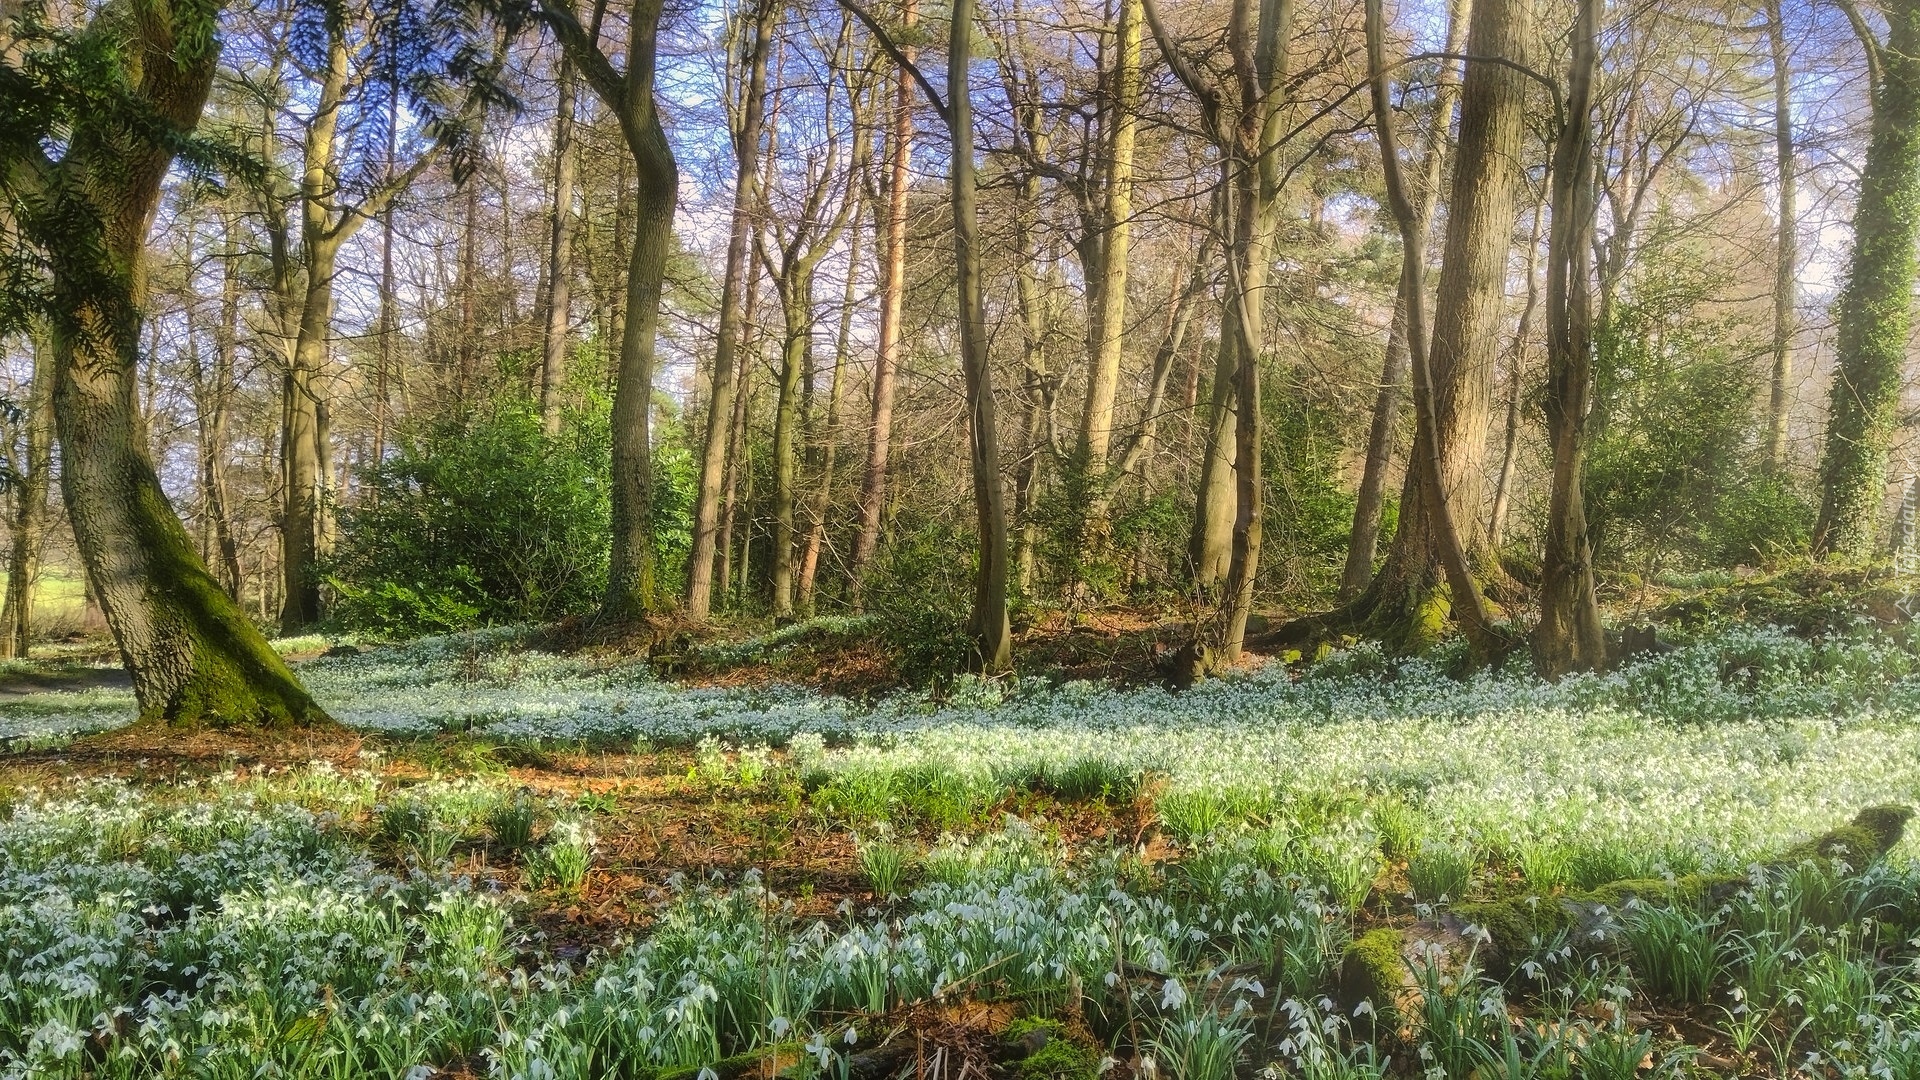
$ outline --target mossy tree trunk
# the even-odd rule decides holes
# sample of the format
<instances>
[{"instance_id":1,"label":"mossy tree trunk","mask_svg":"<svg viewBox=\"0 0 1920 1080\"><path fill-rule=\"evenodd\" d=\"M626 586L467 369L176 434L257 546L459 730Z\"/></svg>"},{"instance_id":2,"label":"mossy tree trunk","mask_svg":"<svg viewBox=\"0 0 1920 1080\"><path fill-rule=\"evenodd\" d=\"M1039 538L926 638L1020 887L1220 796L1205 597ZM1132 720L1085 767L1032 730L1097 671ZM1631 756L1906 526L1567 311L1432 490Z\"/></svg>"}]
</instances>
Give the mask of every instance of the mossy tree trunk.
<instances>
[{"instance_id":1,"label":"mossy tree trunk","mask_svg":"<svg viewBox=\"0 0 1920 1080\"><path fill-rule=\"evenodd\" d=\"M1821 468L1822 500L1812 542L1815 556L1862 557L1870 552L1884 489L1909 338L1916 269L1915 243L1920 237L1920 1L1894 0L1882 6L1889 28L1888 40L1880 46L1863 27L1863 38L1876 55L1871 132L1853 220L1853 247L1848 279L1837 303L1836 372L1830 394L1830 413Z\"/></svg>"},{"instance_id":2,"label":"mossy tree trunk","mask_svg":"<svg viewBox=\"0 0 1920 1080\"><path fill-rule=\"evenodd\" d=\"M1480 565L1484 534L1479 529L1484 457L1491 416L1492 376L1505 328L1505 287L1521 173L1518 167L1526 105L1526 75L1499 61L1524 62L1532 0L1477 0L1469 21L1456 153L1429 355L1432 439L1416 433L1396 531L1387 559L1357 606L1369 629L1398 649L1417 651L1435 643L1459 599L1442 564L1451 539L1433 516L1434 499L1423 497L1421 476L1430 471L1439 478L1438 499L1448 506L1470 563Z\"/></svg>"},{"instance_id":3,"label":"mossy tree trunk","mask_svg":"<svg viewBox=\"0 0 1920 1080\"><path fill-rule=\"evenodd\" d=\"M1361 596L1373 576L1395 432L1400 426L1403 386L1411 356L1406 338L1406 295L1398 290L1371 417L1360 482L1338 598L1342 604ZM1420 215L1416 227L1423 239L1427 235L1437 204L1451 142L1451 120L1459 86L1458 65L1451 59L1444 61L1436 81L1432 120L1423 155L1420 188L1415 205ZM1449 0L1446 53L1457 53L1465 29L1464 0Z\"/></svg>"},{"instance_id":4,"label":"mossy tree trunk","mask_svg":"<svg viewBox=\"0 0 1920 1080\"><path fill-rule=\"evenodd\" d=\"M1476 650L1486 655L1496 646L1490 614L1470 564L1455 503L1449 498L1444 471L1438 391L1426 329L1425 240L1419 210L1403 175L1397 144L1397 128L1391 110L1389 77L1384 55L1385 22L1380 0L1367 0L1366 31L1370 90L1389 206L1399 228L1403 249L1400 295L1406 300L1406 335L1416 415L1415 440L1409 472L1410 504L1424 516L1434 551L1461 620Z\"/></svg>"},{"instance_id":5,"label":"mossy tree trunk","mask_svg":"<svg viewBox=\"0 0 1920 1080\"><path fill-rule=\"evenodd\" d=\"M629 8L625 72L616 69L564 0L542 3L539 14L555 32L572 63L614 114L637 173L637 194L625 293L625 318L614 385L611 502L612 531L608 583L601 610L602 618L617 621L635 619L658 610L661 602L653 534L650 423L659 309L678 193L678 168L660 120L653 88L662 0L633 0Z\"/></svg>"},{"instance_id":6,"label":"mossy tree trunk","mask_svg":"<svg viewBox=\"0 0 1920 1080\"><path fill-rule=\"evenodd\" d=\"M142 719L185 724L302 724L326 719L284 663L211 576L160 486L135 400L145 287L144 249L177 139L196 127L211 86L219 47L211 23L218 10L116 0L96 15L84 34L113 34L141 114L170 130L165 141L141 134L148 128L107 112L77 116L59 161L31 151L7 161L11 180L29 185L39 198L15 218L44 254L52 274L53 409L62 456L62 490L87 578L132 677Z\"/></svg>"}]
</instances>

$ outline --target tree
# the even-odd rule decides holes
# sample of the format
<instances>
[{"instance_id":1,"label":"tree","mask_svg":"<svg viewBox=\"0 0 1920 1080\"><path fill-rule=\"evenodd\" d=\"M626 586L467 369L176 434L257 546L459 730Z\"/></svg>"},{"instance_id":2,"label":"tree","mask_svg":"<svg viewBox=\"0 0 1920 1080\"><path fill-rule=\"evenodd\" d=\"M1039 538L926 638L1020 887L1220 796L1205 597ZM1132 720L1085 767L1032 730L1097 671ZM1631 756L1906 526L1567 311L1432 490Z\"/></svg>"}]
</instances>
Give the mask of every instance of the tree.
<instances>
[{"instance_id":1,"label":"tree","mask_svg":"<svg viewBox=\"0 0 1920 1080\"><path fill-rule=\"evenodd\" d=\"M1485 644L1493 615L1484 605L1473 567L1479 547L1480 470L1491 414L1491 376L1504 333L1503 304L1518 190L1527 76L1522 67L1531 19L1531 0L1476 0L1469 23L1454 170L1447 206L1447 227L1428 351L1431 436L1416 433L1394 541L1384 564L1351 612L1396 646L1419 650L1437 639L1451 608ZM1468 575L1451 565L1456 544L1467 555ZM1441 503L1448 505L1452 528L1434 515ZM1422 490L1430 477L1439 478L1435 491Z\"/></svg>"},{"instance_id":2,"label":"tree","mask_svg":"<svg viewBox=\"0 0 1920 1080\"><path fill-rule=\"evenodd\" d=\"M845 84L853 147L844 167L841 158L841 132L833 117L832 71L825 80L829 90L822 110L827 133L800 173L801 192L795 213L765 213L765 226L756 233L756 247L774 285L782 313L783 333L773 441L774 502L771 575L772 611L777 620L791 619L794 613L795 555L795 512L799 481L798 440L801 434L801 381L812 369L815 270L836 245L857 207L855 167L871 153L860 102L865 90L848 77ZM850 24L846 24L827 67L849 74ZM770 184L762 198L773 195Z\"/></svg>"},{"instance_id":3,"label":"tree","mask_svg":"<svg viewBox=\"0 0 1920 1080\"><path fill-rule=\"evenodd\" d=\"M1597 599L1583 488L1591 404L1594 392L1592 287L1595 213L1593 86L1596 76L1601 0L1579 0L1571 41L1571 56L1552 164L1546 299L1548 386L1544 402L1552 459L1552 477L1539 603L1541 616L1532 636L1536 668L1549 679L1602 666L1607 658Z\"/></svg>"},{"instance_id":4,"label":"tree","mask_svg":"<svg viewBox=\"0 0 1920 1080\"><path fill-rule=\"evenodd\" d=\"M1793 338L1795 334L1798 266L1797 165L1793 127L1791 72L1781 0L1766 0L1765 14L1774 92L1775 173L1778 192L1774 275L1772 363L1766 443L1766 463L1776 471L1784 465L1789 421L1788 383L1791 376Z\"/></svg>"},{"instance_id":5,"label":"tree","mask_svg":"<svg viewBox=\"0 0 1920 1080\"><path fill-rule=\"evenodd\" d=\"M317 564L328 548L332 473L328 383L339 253L362 226L378 217L446 151L460 151L456 172L469 168L470 140L484 94L470 96L464 113L448 116L440 107L440 89L475 75L471 43L447 38L408 7L385 10L372 4L294 9L288 36L291 60L311 86L311 111L298 121L302 146L299 183L283 197L279 184L260 184L270 242L283 363L282 398L282 633L298 633L321 618L321 584ZM396 174L388 161L376 176L367 155L349 153L342 139L357 133L342 126L358 108L375 124L391 122L400 104L382 100L384 95L401 93L404 75L408 92L405 106L435 132L432 141ZM284 203L290 201L298 210L298 246L293 244Z\"/></svg>"},{"instance_id":6,"label":"tree","mask_svg":"<svg viewBox=\"0 0 1920 1080\"><path fill-rule=\"evenodd\" d=\"M950 12L946 98L939 93L873 17L850 0L840 1L872 31L896 64L918 83L947 128L951 144L950 189L961 361L966 391L970 467L978 540L973 600L966 630L973 643L973 662L980 671L997 674L1011 667L1011 627L1009 613L1009 531L1002 483L986 314L982 290L982 260L977 209L977 188L970 76L973 24L973 0L953 0Z\"/></svg>"},{"instance_id":7,"label":"tree","mask_svg":"<svg viewBox=\"0 0 1920 1080\"><path fill-rule=\"evenodd\" d=\"M686 610L690 619L705 620L711 605L712 580L734 407L736 354L742 330L741 311L747 287L753 215L760 206L760 160L769 59L775 22L782 6L779 0L753 0L751 25L740 31L745 80L740 91L737 128L731 132L735 159L733 204L709 394L708 413L687 575Z\"/></svg>"},{"instance_id":8,"label":"tree","mask_svg":"<svg viewBox=\"0 0 1920 1080\"><path fill-rule=\"evenodd\" d=\"M608 582L601 616L618 622L656 611L660 601L653 533L650 415L660 303L678 194L678 168L660 120L654 92L659 26L664 0L631 0L625 71L616 68L564 0L540 0L538 15L550 26L574 65L615 117L638 180L625 292L625 318L614 390L612 465L612 536Z\"/></svg>"},{"instance_id":9,"label":"tree","mask_svg":"<svg viewBox=\"0 0 1920 1080\"><path fill-rule=\"evenodd\" d=\"M1877 513L1881 504L1907 352L1916 268L1915 244L1920 238L1920 1L1893 0L1882 6L1889 30L1884 45L1849 6L1873 69L1872 121L1854 218L1849 275L1836 304L1836 364L1821 470L1822 498L1811 547L1816 556L1862 557L1872 548Z\"/></svg>"},{"instance_id":10,"label":"tree","mask_svg":"<svg viewBox=\"0 0 1920 1080\"><path fill-rule=\"evenodd\" d=\"M1436 387L1426 332L1424 223L1402 176L1384 54L1384 20L1380 0L1367 0L1367 41L1370 90L1389 205L1401 233L1403 256L1399 294L1405 301L1407 339L1416 411L1416 433L1408 486L1418 498L1418 510L1425 512L1437 554L1462 620L1476 649L1485 655L1497 648L1490 614L1473 573L1441 468L1442 459Z\"/></svg>"},{"instance_id":11,"label":"tree","mask_svg":"<svg viewBox=\"0 0 1920 1080\"><path fill-rule=\"evenodd\" d=\"M210 91L219 52L218 5L178 5L162 0L111 0L69 37L20 13L5 28L13 47L0 53L1 98L17 105L0 115L0 195L21 241L7 260L9 308L33 307L49 319L54 366L52 402L62 457L62 490L86 574L133 680L142 719L174 723L305 724L327 719L283 662L210 575L159 483L135 400L146 284L144 249L169 168L180 153L203 170L235 159L192 136Z\"/></svg>"},{"instance_id":12,"label":"tree","mask_svg":"<svg viewBox=\"0 0 1920 1080\"><path fill-rule=\"evenodd\" d=\"M856 609L861 608L864 573L877 547L886 492L888 462L891 449L895 389L900 361L902 303L904 299L907 210L914 131L913 108L916 75L910 50L895 48L896 77L887 154L887 195L881 256L880 307L871 400L869 439L859 500L859 523L852 548L850 599ZM916 0L904 0L901 10L902 27L910 30L915 22Z\"/></svg>"},{"instance_id":13,"label":"tree","mask_svg":"<svg viewBox=\"0 0 1920 1080\"><path fill-rule=\"evenodd\" d=\"M1107 123L1100 186L1104 189L1096 228L1089 228L1082 246L1094 255L1086 268L1091 310L1089 314L1089 374L1079 430L1066 476L1078 490L1068 497L1080 509L1075 546L1083 586L1088 568L1100 557L1108 543L1107 511L1114 482L1123 472L1108 462L1115 420L1115 406L1125 348L1134 161L1141 93L1142 0L1120 0L1113 32L1113 65L1108 77Z\"/></svg>"},{"instance_id":14,"label":"tree","mask_svg":"<svg viewBox=\"0 0 1920 1080\"><path fill-rule=\"evenodd\" d=\"M1338 599L1342 602L1352 601L1365 590L1373 574L1393 439L1401 406L1401 384L1406 377L1409 353L1406 325L1407 295L1397 293L1364 455L1362 478L1356 496L1353 523ZM1450 126L1459 86L1458 67L1450 55L1443 59L1435 85L1430 129L1425 141L1415 227L1425 240L1438 202L1451 140ZM1445 52L1457 54L1465 23L1462 0L1450 0Z\"/></svg>"},{"instance_id":15,"label":"tree","mask_svg":"<svg viewBox=\"0 0 1920 1080\"><path fill-rule=\"evenodd\" d=\"M1290 0L1263 0L1255 18L1251 0L1235 0L1226 34L1230 71L1217 83L1204 77L1173 41L1154 0L1144 0L1143 12L1162 55L1200 106L1206 132L1220 154L1223 191L1221 215L1228 283L1222 302L1220 346L1208 423L1208 447L1197 494L1189 559L1197 592L1211 615L1194 637L1183 676L1205 674L1231 666L1239 659L1252 604L1263 522L1261 365L1265 355L1264 311L1283 173L1280 157L1282 107L1285 103L1294 8ZM1231 514L1225 513L1230 478Z\"/></svg>"},{"instance_id":16,"label":"tree","mask_svg":"<svg viewBox=\"0 0 1920 1080\"><path fill-rule=\"evenodd\" d=\"M546 293L542 300L546 320L538 396L544 431L550 436L559 434L562 422L561 388L564 383L571 315L571 290L575 187L577 170L573 142L576 82L573 70L563 53L554 73L558 88L552 151L553 187L549 249L546 266Z\"/></svg>"},{"instance_id":17,"label":"tree","mask_svg":"<svg viewBox=\"0 0 1920 1080\"><path fill-rule=\"evenodd\" d=\"M0 657L23 658L29 656L34 598L45 536L52 457L52 412L51 399L54 359L44 331L31 336L33 347L33 370L29 396L23 407L24 433L23 461L14 470L14 514L3 612L0 616Z\"/></svg>"}]
</instances>

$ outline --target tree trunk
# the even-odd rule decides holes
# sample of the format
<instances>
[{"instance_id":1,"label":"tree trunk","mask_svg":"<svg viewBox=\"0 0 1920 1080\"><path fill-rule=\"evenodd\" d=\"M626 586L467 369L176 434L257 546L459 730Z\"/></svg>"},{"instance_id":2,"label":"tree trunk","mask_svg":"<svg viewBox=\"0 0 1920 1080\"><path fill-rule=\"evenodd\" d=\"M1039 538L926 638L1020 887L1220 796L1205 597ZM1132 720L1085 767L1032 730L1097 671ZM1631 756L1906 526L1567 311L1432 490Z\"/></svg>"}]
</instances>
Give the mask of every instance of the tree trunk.
<instances>
[{"instance_id":1,"label":"tree trunk","mask_svg":"<svg viewBox=\"0 0 1920 1080\"><path fill-rule=\"evenodd\" d=\"M775 480L770 577L772 613L776 621L789 621L793 618L794 550L794 511L798 484L797 437L800 427L799 407L801 375L811 364L812 330L812 271L811 266L798 270L781 288L784 328L780 377L777 392L772 452Z\"/></svg>"},{"instance_id":2,"label":"tree trunk","mask_svg":"<svg viewBox=\"0 0 1920 1080\"><path fill-rule=\"evenodd\" d=\"M458 342L456 346L457 364L454 392L456 404L464 407L470 401L478 360L476 334L477 327L475 302L478 274L478 185L475 178L469 176L465 190L458 284L459 298Z\"/></svg>"},{"instance_id":3,"label":"tree trunk","mask_svg":"<svg viewBox=\"0 0 1920 1080\"><path fill-rule=\"evenodd\" d=\"M1232 7L1225 43L1233 62L1227 90L1207 86L1171 40L1153 0L1143 0L1142 12L1175 76L1197 97L1222 159L1228 287L1222 302L1221 342L1209 423L1209 439L1188 553L1199 602L1214 613L1197 628L1179 678L1199 677L1235 664L1242 649L1257 576L1264 509L1260 367L1264 360L1265 305L1283 174L1280 158L1282 111L1287 95L1293 10L1292 0L1265 0L1257 5L1241 0ZM1216 575L1224 545L1224 579ZM1224 539L1218 531L1223 517L1228 526Z\"/></svg>"},{"instance_id":4,"label":"tree trunk","mask_svg":"<svg viewBox=\"0 0 1920 1080\"><path fill-rule=\"evenodd\" d=\"M745 58L747 80L743 92L740 129L734 134L735 170L734 201L723 282L699 483L693 517L692 543L687 572L686 612L694 620L706 619L710 608L718 522L733 407L734 365L741 330L740 309L748 269L752 216L760 206L760 152L770 48L780 0L756 0L756 10Z\"/></svg>"},{"instance_id":5,"label":"tree trunk","mask_svg":"<svg viewBox=\"0 0 1920 1080\"><path fill-rule=\"evenodd\" d=\"M558 96L553 143L554 190L547 262L546 294L543 300L546 321L541 372L539 404L543 429L550 437L560 434L562 419L561 391L564 383L571 310L572 245L576 163L572 146L575 108L575 81L571 64L563 56L557 66Z\"/></svg>"},{"instance_id":6,"label":"tree trunk","mask_svg":"<svg viewBox=\"0 0 1920 1080\"><path fill-rule=\"evenodd\" d=\"M1488 609L1475 579L1442 466L1447 459L1441 439L1444 430L1437 402L1442 384L1435 375L1430 349L1437 349L1443 339L1438 330L1430 340L1425 329L1425 238L1419 227L1419 214L1401 173L1384 53L1384 20L1380 0L1368 0L1366 11L1369 82L1389 204L1401 232L1403 250L1401 294L1407 298L1407 338L1417 426L1409 473L1410 497L1403 502L1402 531L1416 506L1424 517L1430 541L1474 650L1484 657L1494 653L1498 645ZM1460 172L1467 172L1468 120L1474 100L1475 62L1469 64L1464 91L1468 107L1463 110ZM1454 267L1456 220L1450 224L1447 267ZM1475 11L1474 37L1479 36L1480 20L1493 5L1483 2ZM1447 298L1451 277L1441 286L1441 298Z\"/></svg>"},{"instance_id":7,"label":"tree trunk","mask_svg":"<svg viewBox=\"0 0 1920 1080\"><path fill-rule=\"evenodd\" d=\"M1920 230L1920 1L1898 0L1882 6L1891 33L1880 53L1880 81L1874 89L1872 127L1853 222L1853 248L1848 279L1837 303L1836 373L1830 396L1830 415L1821 472L1823 495L1812 544L1814 555L1859 558L1870 554L1885 481L1908 345L1916 264L1915 243Z\"/></svg>"},{"instance_id":8,"label":"tree trunk","mask_svg":"<svg viewBox=\"0 0 1920 1080\"><path fill-rule=\"evenodd\" d=\"M1492 374L1503 338L1505 289L1518 191L1527 77L1496 59L1524 62L1532 0L1477 0L1469 22L1459 124L1456 161L1448 206L1449 216L1427 364L1431 378L1433 438L1417 435L1403 495L1397 530L1385 564L1360 602L1376 631L1396 648L1418 651L1438 640L1450 607L1461 605L1464 582L1454 582L1444 563L1453 540L1433 517L1433 506L1443 503L1458 526L1458 542L1472 563L1485 546L1480 530L1481 474L1491 416ZM1440 478L1437 499L1423 496L1421 474L1429 469ZM1472 581L1467 601L1483 605L1477 583ZM1488 613L1459 612L1464 622ZM1422 454L1438 455L1432 462L1419 461Z\"/></svg>"},{"instance_id":9,"label":"tree trunk","mask_svg":"<svg viewBox=\"0 0 1920 1080\"><path fill-rule=\"evenodd\" d=\"M207 515L210 519L216 545L221 557L222 584L230 598L239 602L244 581L238 542L228 504L227 463L228 435L236 376L237 352L240 324L240 261L234 222L230 218L225 224L222 297L220 319L216 332L215 365L208 395L205 437L209 452L202 463L202 481Z\"/></svg>"},{"instance_id":10,"label":"tree trunk","mask_svg":"<svg viewBox=\"0 0 1920 1080\"><path fill-rule=\"evenodd\" d=\"M1107 142L1103 172L1105 197L1100 222L1099 265L1087 269L1100 277L1089 316L1093 344L1086 396L1069 475L1078 492L1070 493L1070 500L1082 515L1074 542L1081 586L1089 585L1088 573L1103 556L1108 542L1105 489L1115 480L1108 462L1126 334L1126 300L1132 211L1133 161L1140 104L1141 0L1118 0Z\"/></svg>"},{"instance_id":11,"label":"tree trunk","mask_svg":"<svg viewBox=\"0 0 1920 1080\"><path fill-rule=\"evenodd\" d=\"M732 539L736 524L742 473L745 467L747 407L750 401L752 366L751 362L757 349L755 314L758 292L750 269L747 281L747 293L744 307L741 350L745 355L734 367L734 399L729 421L724 496L717 546L720 564L718 591L722 604L734 604L732 586L735 559Z\"/></svg>"},{"instance_id":12,"label":"tree trunk","mask_svg":"<svg viewBox=\"0 0 1920 1080\"><path fill-rule=\"evenodd\" d=\"M1574 671L1602 667L1607 655L1596 596L1582 485L1593 384L1592 337L1592 258L1596 208L1593 151L1592 90L1596 72L1601 0L1579 0L1572 38L1565 110L1566 122L1556 141L1551 179L1552 207L1546 296L1548 332L1548 390L1544 404L1553 462L1552 481L1540 596L1540 619L1532 637L1536 666L1544 677L1556 679Z\"/></svg>"},{"instance_id":13,"label":"tree trunk","mask_svg":"<svg viewBox=\"0 0 1920 1080\"><path fill-rule=\"evenodd\" d=\"M656 555L653 543L650 414L659 308L677 201L678 169L657 112L653 88L661 0L635 0L632 9L624 101L614 103L639 180L626 294L627 315L612 414L612 540L608 584L601 615L616 620L633 618L657 609Z\"/></svg>"},{"instance_id":14,"label":"tree trunk","mask_svg":"<svg viewBox=\"0 0 1920 1080\"><path fill-rule=\"evenodd\" d=\"M906 226L912 149L914 81L910 70L902 64L897 72L889 150L889 180L881 280L879 322L872 395L870 434L859 504L860 518L851 553L850 601L855 611L862 609L864 575L876 549L886 496L887 467L892 438L892 415L900 351L900 326L905 285ZM901 24L912 27L916 12L916 0L904 0L901 9Z\"/></svg>"},{"instance_id":15,"label":"tree trunk","mask_svg":"<svg viewBox=\"0 0 1920 1080\"><path fill-rule=\"evenodd\" d=\"M1767 466L1776 470L1784 466L1789 417L1788 385L1792 363L1791 346L1796 327L1797 276L1797 167L1792 124L1791 75L1781 0L1767 0L1767 32L1773 71L1777 187L1778 193L1772 358L1766 453Z\"/></svg>"},{"instance_id":16,"label":"tree trunk","mask_svg":"<svg viewBox=\"0 0 1920 1080\"><path fill-rule=\"evenodd\" d=\"M142 719L178 723L287 724L326 720L284 663L211 577L160 486L135 401L142 308L145 300L144 249L172 158L167 142L142 137L145 127L82 113L70 134L63 157L48 179L51 206L69 198L92 211L57 222L20 221L48 255L56 306L52 321L54 364L52 402L62 458L62 489L86 576L133 679ZM133 89L151 121L184 135L196 125L211 85L218 53L209 27L175 26L167 8L128 23L123 48L132 55ZM96 223L88 242L73 242L71 228L89 219Z\"/></svg>"},{"instance_id":17,"label":"tree trunk","mask_svg":"<svg viewBox=\"0 0 1920 1080\"><path fill-rule=\"evenodd\" d=\"M1510 507L1520 421L1520 405L1527 358L1531 343L1533 319L1539 303L1539 288L1537 270L1539 244L1543 219L1543 206L1536 205L1528 241L1526 271L1527 292L1511 347L1501 455L1487 531L1487 548L1497 555L1504 542L1506 523Z\"/></svg>"},{"instance_id":18,"label":"tree trunk","mask_svg":"<svg viewBox=\"0 0 1920 1080\"><path fill-rule=\"evenodd\" d=\"M1383 508L1386 479L1393 454L1392 440L1398 424L1402 385L1407 375L1406 296L1398 289L1370 424L1363 468L1338 600L1342 605L1362 595L1373 575ZM1436 208L1450 143L1451 120L1459 84L1458 67L1452 59L1443 62L1436 84L1433 121L1424 154L1417 226L1422 236L1426 236ZM1450 0L1445 50L1451 54L1460 52L1460 38L1465 29L1465 0Z\"/></svg>"},{"instance_id":19,"label":"tree trunk","mask_svg":"<svg viewBox=\"0 0 1920 1080\"><path fill-rule=\"evenodd\" d=\"M851 358L853 314L857 299L858 271L862 255L860 211L856 206L849 219L854 227L849 239L844 293L836 337L835 356L824 419L818 438L819 478L809 510L810 526L804 554L800 563L797 607L803 618L814 615L816 580L820 556L823 548L835 474L845 371ZM859 198L856 188L850 186L850 197Z\"/></svg>"},{"instance_id":20,"label":"tree trunk","mask_svg":"<svg viewBox=\"0 0 1920 1080\"><path fill-rule=\"evenodd\" d=\"M1011 633L1008 606L1008 528L1000 470L988 329L982 293L982 258L978 231L972 114L969 81L974 0L953 0L949 35L947 123L952 143L951 190L962 367L965 379L971 468L979 543L972 608L968 622L978 669L989 674L1007 671L1011 665Z\"/></svg>"},{"instance_id":21,"label":"tree trunk","mask_svg":"<svg viewBox=\"0 0 1920 1080\"><path fill-rule=\"evenodd\" d=\"M53 416L51 402L54 361L52 350L43 333L34 334L34 368L25 418L26 442L24 468L15 483L16 500L4 610L4 632L0 634L0 656L25 659L29 654L32 626L32 611L44 539L51 468Z\"/></svg>"}]
</instances>

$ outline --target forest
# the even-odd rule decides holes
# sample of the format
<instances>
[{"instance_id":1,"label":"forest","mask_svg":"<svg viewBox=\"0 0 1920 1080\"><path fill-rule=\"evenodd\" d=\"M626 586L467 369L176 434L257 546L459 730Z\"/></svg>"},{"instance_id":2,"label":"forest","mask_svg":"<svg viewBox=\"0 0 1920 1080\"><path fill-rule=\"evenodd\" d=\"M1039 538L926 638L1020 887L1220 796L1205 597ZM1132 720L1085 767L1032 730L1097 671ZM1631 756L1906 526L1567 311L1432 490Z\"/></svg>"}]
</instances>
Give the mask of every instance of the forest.
<instances>
[{"instance_id":1,"label":"forest","mask_svg":"<svg viewBox=\"0 0 1920 1080\"><path fill-rule=\"evenodd\" d=\"M0 0L0 1078L498 1077L502 1080L1624 1080L1702 1077L1920 1079L1920 502L1920 0Z\"/></svg>"}]
</instances>

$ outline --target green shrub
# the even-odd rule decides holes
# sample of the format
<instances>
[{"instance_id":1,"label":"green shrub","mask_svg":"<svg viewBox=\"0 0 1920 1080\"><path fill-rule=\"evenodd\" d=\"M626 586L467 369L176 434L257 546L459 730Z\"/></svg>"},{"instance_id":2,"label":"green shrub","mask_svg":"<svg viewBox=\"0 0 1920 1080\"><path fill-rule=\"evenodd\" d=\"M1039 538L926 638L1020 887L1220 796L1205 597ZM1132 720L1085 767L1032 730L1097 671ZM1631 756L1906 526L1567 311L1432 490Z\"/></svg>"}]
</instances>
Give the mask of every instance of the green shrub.
<instances>
[{"instance_id":1,"label":"green shrub","mask_svg":"<svg viewBox=\"0 0 1920 1080\"><path fill-rule=\"evenodd\" d=\"M972 553L977 545L970 533L935 519L897 528L893 542L883 545L865 580L863 596L868 609L878 618L881 632L903 680L912 685L944 687L968 667L972 646L963 626L970 610L974 567L971 554L956 557L957 552Z\"/></svg>"},{"instance_id":2,"label":"green shrub","mask_svg":"<svg viewBox=\"0 0 1920 1080\"><path fill-rule=\"evenodd\" d=\"M558 438L545 436L538 417L528 406L512 403L403 435L388 458L363 472L364 496L341 510L341 540L326 570L340 597L334 613L342 623L395 635L444 631L478 623L544 621L592 607L604 588L611 516L608 494L609 429L603 409L574 415Z\"/></svg>"},{"instance_id":3,"label":"green shrub","mask_svg":"<svg viewBox=\"0 0 1920 1080\"><path fill-rule=\"evenodd\" d=\"M338 596L333 613L341 624L396 637L453 631L483 624L547 621L594 608L604 589L610 537L610 420L605 398L590 398L586 406L569 413L559 436L546 436L534 407L522 401L487 404L463 416L402 432L387 458L361 472L362 496L340 510L340 541L323 570ZM664 588L684 563L694 480L690 455L672 439L662 438L653 460L655 544Z\"/></svg>"}]
</instances>

